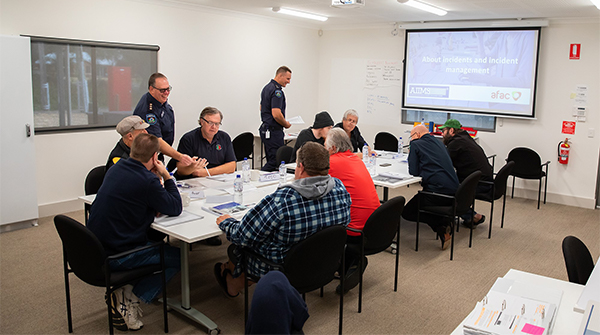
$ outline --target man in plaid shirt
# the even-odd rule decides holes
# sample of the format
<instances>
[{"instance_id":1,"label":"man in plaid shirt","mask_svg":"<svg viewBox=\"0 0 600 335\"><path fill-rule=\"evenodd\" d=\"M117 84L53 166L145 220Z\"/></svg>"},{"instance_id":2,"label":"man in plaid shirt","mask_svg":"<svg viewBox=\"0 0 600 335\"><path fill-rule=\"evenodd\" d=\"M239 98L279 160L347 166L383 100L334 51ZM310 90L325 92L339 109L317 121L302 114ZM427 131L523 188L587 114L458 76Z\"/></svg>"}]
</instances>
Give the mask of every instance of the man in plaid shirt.
<instances>
[{"instance_id":1,"label":"man in plaid shirt","mask_svg":"<svg viewBox=\"0 0 600 335\"><path fill-rule=\"evenodd\" d=\"M228 240L232 243L228 250L230 262L215 264L215 276L221 287L228 296L237 296L244 286L244 276L241 270L237 248L246 247L277 263L282 263L289 249L295 244L323 228L334 225L347 225L350 221L350 210L351 198L341 181L328 175L329 167L329 153L323 146L317 143L308 142L298 151L294 182L280 186L275 192L265 197L239 221L225 214L216 219L220 229L224 231ZM259 260L249 258L248 271L252 276L261 277L271 269Z\"/></svg>"}]
</instances>

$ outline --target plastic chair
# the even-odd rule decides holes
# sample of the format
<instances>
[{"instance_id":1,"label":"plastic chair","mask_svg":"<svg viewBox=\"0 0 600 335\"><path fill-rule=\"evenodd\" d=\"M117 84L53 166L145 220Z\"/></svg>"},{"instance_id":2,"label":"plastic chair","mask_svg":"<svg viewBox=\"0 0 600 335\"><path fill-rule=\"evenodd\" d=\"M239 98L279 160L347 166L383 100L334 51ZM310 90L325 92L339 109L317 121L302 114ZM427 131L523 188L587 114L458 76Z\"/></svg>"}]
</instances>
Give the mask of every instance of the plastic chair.
<instances>
[{"instance_id":1,"label":"plastic chair","mask_svg":"<svg viewBox=\"0 0 600 335\"><path fill-rule=\"evenodd\" d=\"M254 169L254 135L250 132L244 132L235 137L232 142L236 158L236 161L242 161L247 157L252 163L252 169Z\"/></svg>"},{"instance_id":2,"label":"plastic chair","mask_svg":"<svg viewBox=\"0 0 600 335\"><path fill-rule=\"evenodd\" d=\"M105 292L107 298L117 289L142 278L160 273L162 277L164 332L168 333L168 325L166 297L166 281L164 269L164 241L156 242L156 243L108 257L100 241L88 228L77 221L64 215L57 215L54 219L56 229L62 241L63 249L63 259L68 327L69 334L73 332L72 325L69 279L69 273L73 273L80 279L89 285L107 288ZM119 271L112 271L108 265L110 260L121 258L135 252L151 248L160 248L161 263L157 265L149 265L129 270ZM111 305L107 303L109 326L109 333L113 334L113 323L111 309Z\"/></svg>"},{"instance_id":3,"label":"plastic chair","mask_svg":"<svg viewBox=\"0 0 600 335\"><path fill-rule=\"evenodd\" d=\"M574 236L568 236L563 239L562 246L563 254L568 275L569 281L573 283L577 283L585 286L594 268L594 262L589 250L581 240Z\"/></svg>"},{"instance_id":4,"label":"plastic chair","mask_svg":"<svg viewBox=\"0 0 600 335\"><path fill-rule=\"evenodd\" d=\"M544 204L546 203L548 167L550 160L542 164L540 156L532 149L523 147L519 147L511 150L508 155L507 162L514 161L515 164L511 173L513 180L511 198L514 198L514 192L515 178L518 177L524 179L535 179L539 180L538 199L538 209L540 208L541 188L542 177L545 179L544 188Z\"/></svg>"},{"instance_id":5,"label":"plastic chair","mask_svg":"<svg viewBox=\"0 0 600 335\"><path fill-rule=\"evenodd\" d=\"M103 179L106 172L104 164L103 166L98 166L92 169L87 175L84 184L84 191L86 195L96 194L103 183ZM87 224L89 217L91 206L90 204L84 204L84 211L85 223Z\"/></svg>"},{"instance_id":6,"label":"plastic chair","mask_svg":"<svg viewBox=\"0 0 600 335\"><path fill-rule=\"evenodd\" d=\"M276 161L279 163L283 161L287 164L291 162L291 158L293 150L293 147L287 146L282 146L277 150L276 157Z\"/></svg>"},{"instance_id":7,"label":"plastic chair","mask_svg":"<svg viewBox=\"0 0 600 335\"><path fill-rule=\"evenodd\" d=\"M454 238L454 225L458 226L458 218L462 215L466 214L470 209L474 209L474 204L476 188L482 173L479 171L475 171L466 178L463 181L459 186L454 196L424 191L419 191L419 196L416 235L416 245L415 250L418 251L419 223L420 213L428 213L452 218L451 223L452 232L451 241L451 249L450 260L453 260ZM448 206L425 206L421 207L421 202L420 200L422 195L428 195L441 198L452 199L452 205ZM472 247L472 239L473 229L472 226L470 230L469 247Z\"/></svg>"},{"instance_id":8,"label":"plastic chair","mask_svg":"<svg viewBox=\"0 0 600 335\"><path fill-rule=\"evenodd\" d=\"M503 228L504 219L505 211L506 193L507 179L513 168L515 163L512 161L504 165L499 171L496 175L493 182L485 181L478 181L481 183L487 184L491 184L492 188L489 193L481 194L476 194L475 199L485 201L491 203L488 238L491 238L492 230L492 226L494 207L494 202L502 197L503 197L501 228Z\"/></svg>"},{"instance_id":9,"label":"plastic chair","mask_svg":"<svg viewBox=\"0 0 600 335\"><path fill-rule=\"evenodd\" d=\"M345 246L347 234L345 226L336 225L324 228L291 247L284 260L283 264L276 264L247 248L242 248L242 263L245 267L248 257L253 257L284 273L293 287L305 298L305 293L321 288L320 296L323 297L323 287L335 278L335 274L341 267L341 285L344 286ZM245 291L244 295L245 303L245 325L248 319L248 281L250 276L244 267L245 277ZM339 334L342 334L343 316L343 294L340 294L339 317Z\"/></svg>"},{"instance_id":10,"label":"plastic chair","mask_svg":"<svg viewBox=\"0 0 600 335\"><path fill-rule=\"evenodd\" d=\"M360 244L354 244L348 243L347 247L360 254L360 258L358 270L360 274L359 287L358 312L361 313L362 307L362 297L363 275L362 271L363 267L364 256L378 253L387 249L394 241L394 237L399 236L400 230L400 219L405 203L405 199L402 195L389 200L375 210L367 220L362 231L357 229L347 228L349 230L360 234ZM394 291L397 291L399 259L399 252L396 252L395 267Z\"/></svg>"},{"instance_id":11,"label":"plastic chair","mask_svg":"<svg viewBox=\"0 0 600 335\"><path fill-rule=\"evenodd\" d=\"M386 132L380 132L375 135L374 148L376 150L382 150L386 151L397 152L398 148L398 139L393 134Z\"/></svg>"}]
</instances>

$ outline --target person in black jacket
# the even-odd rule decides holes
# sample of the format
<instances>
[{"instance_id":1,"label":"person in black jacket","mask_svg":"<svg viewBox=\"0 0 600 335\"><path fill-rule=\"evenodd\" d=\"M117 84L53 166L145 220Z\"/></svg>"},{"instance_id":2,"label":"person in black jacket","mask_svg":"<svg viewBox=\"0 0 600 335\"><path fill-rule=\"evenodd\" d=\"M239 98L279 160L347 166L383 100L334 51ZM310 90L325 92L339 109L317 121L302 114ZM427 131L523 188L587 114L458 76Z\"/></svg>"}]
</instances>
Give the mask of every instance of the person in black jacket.
<instances>
[{"instance_id":1,"label":"person in black jacket","mask_svg":"<svg viewBox=\"0 0 600 335\"><path fill-rule=\"evenodd\" d=\"M147 123L137 115L133 115L124 118L116 125L116 130L122 137L110 153L105 167L106 171L120 160L129 158L132 143L136 136L142 133L147 133L146 129L150 125Z\"/></svg>"},{"instance_id":2,"label":"person in black jacket","mask_svg":"<svg viewBox=\"0 0 600 335\"><path fill-rule=\"evenodd\" d=\"M299 133L294 146L291 157L291 162L296 162L296 154L299 149L303 145L308 142L315 142L324 145L325 140L328 133L332 128L334 124L333 120L327 111L323 111L315 115L313 126L303 130Z\"/></svg>"},{"instance_id":3,"label":"person in black jacket","mask_svg":"<svg viewBox=\"0 0 600 335\"><path fill-rule=\"evenodd\" d=\"M481 171L482 173L480 180L483 181L493 182L493 171L491 166L484 151L466 131L461 128L462 126L458 120L452 119L448 119L444 125L439 127L443 133L443 139L457 175L459 182L461 182L472 173L476 171ZM485 222L485 216L474 212L472 221L471 222L472 214L468 213L462 216L465 225L470 227ZM479 194L485 194L490 193L492 188L491 184L479 183L476 192Z\"/></svg>"},{"instance_id":4,"label":"person in black jacket","mask_svg":"<svg viewBox=\"0 0 600 335\"><path fill-rule=\"evenodd\" d=\"M158 158L159 146L158 138L149 134L140 134L133 141L129 158L121 161L109 169L92 205L89 220L87 226L98 238L106 250L107 255L112 255L150 244L151 240L148 235L150 227L158 213L174 216L180 215L182 211L182 202L176 184L163 164ZM109 298L113 308L117 307L129 330L138 330L144 325L137 317L141 316L140 300L149 303L160 293L162 285L160 276L151 276L143 279L131 285L127 285L115 291ZM151 264L160 264L160 254L156 247L136 252L124 257L110 261L109 265L114 270L129 269ZM169 280L180 270L180 253L178 248L165 245L165 278ZM164 186L159 178L164 180Z\"/></svg>"},{"instance_id":5,"label":"person in black jacket","mask_svg":"<svg viewBox=\"0 0 600 335\"><path fill-rule=\"evenodd\" d=\"M449 195L454 195L458 187L459 183L450 158L443 144L437 139L430 134L426 127L422 125L418 125L413 128L410 135L410 150L408 158L409 169L409 173L414 176L420 176L422 179L422 186L424 191L439 193ZM417 221L418 209L418 204L420 200L421 206L446 206L451 205L452 199L445 199L417 193L406 205L401 216L406 220L411 221ZM427 223L440 238L442 245L442 249L446 249L451 239L451 218L425 213L420 213L420 221Z\"/></svg>"}]
</instances>

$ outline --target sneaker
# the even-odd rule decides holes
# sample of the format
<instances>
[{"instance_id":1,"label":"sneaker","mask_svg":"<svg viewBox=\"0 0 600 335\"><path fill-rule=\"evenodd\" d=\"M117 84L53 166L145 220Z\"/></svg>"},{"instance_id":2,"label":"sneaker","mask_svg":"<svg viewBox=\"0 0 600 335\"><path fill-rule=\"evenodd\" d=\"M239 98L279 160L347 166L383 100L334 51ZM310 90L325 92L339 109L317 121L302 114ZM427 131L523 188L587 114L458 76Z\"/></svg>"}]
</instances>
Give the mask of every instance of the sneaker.
<instances>
[{"instance_id":1,"label":"sneaker","mask_svg":"<svg viewBox=\"0 0 600 335\"><path fill-rule=\"evenodd\" d=\"M126 312L124 316L124 319L130 331L131 330L140 330L143 326L143 322L139 318L143 317L143 312L140 306L140 300L132 291L133 286L129 285L125 285L123 292L123 301Z\"/></svg>"},{"instance_id":2,"label":"sneaker","mask_svg":"<svg viewBox=\"0 0 600 335\"><path fill-rule=\"evenodd\" d=\"M106 303L110 305L111 309L111 315L113 326L116 329L120 331L127 331L128 327L124 320L123 316L119 313L117 308L118 304L116 291L110 294L110 299L105 294L105 299ZM118 291L123 289L119 289Z\"/></svg>"}]
</instances>

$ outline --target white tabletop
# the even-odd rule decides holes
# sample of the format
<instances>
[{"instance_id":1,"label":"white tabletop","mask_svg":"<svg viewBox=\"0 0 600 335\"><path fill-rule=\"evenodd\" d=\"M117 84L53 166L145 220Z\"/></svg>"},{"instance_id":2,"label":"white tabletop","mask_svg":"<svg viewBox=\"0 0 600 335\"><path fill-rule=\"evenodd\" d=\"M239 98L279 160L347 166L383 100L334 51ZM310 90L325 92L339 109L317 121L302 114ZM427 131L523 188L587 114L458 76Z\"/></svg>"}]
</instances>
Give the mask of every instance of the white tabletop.
<instances>
[{"instance_id":1,"label":"white tabletop","mask_svg":"<svg viewBox=\"0 0 600 335\"><path fill-rule=\"evenodd\" d=\"M514 281L526 283L549 289L561 290L563 293L551 334L554 335L568 335L575 334L579 328L580 323L583 315L573 310L578 298L583 290L584 286L566 281L538 275L513 269L510 269L503 278L514 280ZM462 335L464 319L451 334L452 335ZM472 302L474 308L476 302Z\"/></svg>"}]
</instances>

